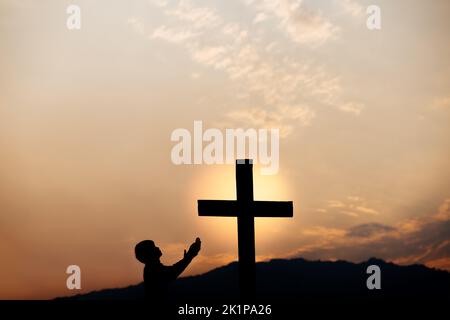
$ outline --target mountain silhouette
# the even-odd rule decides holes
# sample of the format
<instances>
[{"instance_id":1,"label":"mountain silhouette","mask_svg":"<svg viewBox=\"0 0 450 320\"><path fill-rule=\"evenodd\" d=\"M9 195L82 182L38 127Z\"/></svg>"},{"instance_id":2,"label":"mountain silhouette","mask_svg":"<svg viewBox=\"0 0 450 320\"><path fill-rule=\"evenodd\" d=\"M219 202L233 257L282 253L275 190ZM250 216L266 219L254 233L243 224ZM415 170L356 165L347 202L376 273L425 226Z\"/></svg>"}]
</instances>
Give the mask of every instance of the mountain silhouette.
<instances>
[{"instance_id":1,"label":"mountain silhouette","mask_svg":"<svg viewBox=\"0 0 450 320\"><path fill-rule=\"evenodd\" d=\"M276 259L265 262L258 262L256 268L257 282L256 291L258 301L285 301L302 299L302 301L320 299L324 300L347 299L365 300L380 299L396 299L409 300L414 299L441 300L450 301L450 272L434 269L421 265L401 266L378 259L373 258L361 263L355 263L344 261L310 261L300 258L295 259ZM200 275L184 277L175 281L168 290L172 302L219 302L236 300L238 293L238 278L237 261ZM58 298L55 300L134 300L143 299L144 295L143 283L127 287L101 290L69 297ZM369 276L366 272L368 265L378 265L381 270L381 290L369 290L366 285L366 281Z\"/></svg>"}]
</instances>

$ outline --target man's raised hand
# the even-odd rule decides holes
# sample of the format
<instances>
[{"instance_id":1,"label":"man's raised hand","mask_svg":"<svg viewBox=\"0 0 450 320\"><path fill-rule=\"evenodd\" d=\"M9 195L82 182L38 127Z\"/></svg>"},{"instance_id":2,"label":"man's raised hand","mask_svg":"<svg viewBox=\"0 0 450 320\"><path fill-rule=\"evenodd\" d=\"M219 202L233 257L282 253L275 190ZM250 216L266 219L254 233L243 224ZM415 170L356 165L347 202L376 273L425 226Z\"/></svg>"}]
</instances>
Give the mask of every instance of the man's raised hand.
<instances>
[{"instance_id":1,"label":"man's raised hand","mask_svg":"<svg viewBox=\"0 0 450 320\"><path fill-rule=\"evenodd\" d=\"M194 243L193 242L189 248L187 254L185 249L184 255L185 257L187 256L191 258L195 257L197 255L201 248L201 242L200 238L197 237Z\"/></svg>"}]
</instances>

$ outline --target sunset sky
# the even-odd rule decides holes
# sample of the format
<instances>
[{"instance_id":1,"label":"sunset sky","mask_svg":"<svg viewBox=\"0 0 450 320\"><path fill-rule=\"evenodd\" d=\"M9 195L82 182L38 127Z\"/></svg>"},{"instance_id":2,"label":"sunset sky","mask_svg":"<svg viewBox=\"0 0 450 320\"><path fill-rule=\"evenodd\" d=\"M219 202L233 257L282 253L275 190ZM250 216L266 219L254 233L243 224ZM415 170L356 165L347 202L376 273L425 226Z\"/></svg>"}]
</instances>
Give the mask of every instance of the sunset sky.
<instances>
[{"instance_id":1,"label":"sunset sky","mask_svg":"<svg viewBox=\"0 0 450 320\"><path fill-rule=\"evenodd\" d=\"M190 1L141 0L121 1L99 0L0 0L0 299L21 299L50 298L141 282L143 266L134 258L133 246L142 239L152 239L163 249L163 263L175 263L197 235L203 240L202 251L183 275L198 274L237 259L236 218L197 217L196 199L235 199L234 165L174 165L171 160L171 133L179 127L192 131L194 119L203 121L204 128L280 128L280 169L276 175L262 176L257 165L254 171L255 200L293 200L294 219L261 218L256 220L256 252L258 260L301 256L309 259L342 259L358 262L374 256L400 264L420 263L450 271L450 2L446 0L303 1L273 0ZM66 267L73 264L81 266L83 290L71 291L66 288ZM81 9L81 30L66 29L67 5L76 3ZM366 8L373 3L381 8L381 30L368 30Z\"/></svg>"}]
</instances>

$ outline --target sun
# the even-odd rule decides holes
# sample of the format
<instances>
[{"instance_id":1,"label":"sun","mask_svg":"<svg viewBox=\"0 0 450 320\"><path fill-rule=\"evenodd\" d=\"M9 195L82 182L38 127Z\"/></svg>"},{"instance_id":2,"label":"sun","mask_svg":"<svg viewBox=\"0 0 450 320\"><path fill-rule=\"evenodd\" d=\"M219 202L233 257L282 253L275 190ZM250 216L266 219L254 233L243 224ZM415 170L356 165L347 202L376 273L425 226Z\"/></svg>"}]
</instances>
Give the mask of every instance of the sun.
<instances>
[{"instance_id":1,"label":"sun","mask_svg":"<svg viewBox=\"0 0 450 320\"><path fill-rule=\"evenodd\" d=\"M235 169L235 165L211 165L202 167L199 173L193 181L190 189L192 193L190 196L196 205L196 200L201 199L236 200ZM224 251L231 252L236 251L237 245L237 223L236 218L220 217L199 217L196 221L199 232L219 251ZM283 201L290 200L291 194L286 179L279 173L276 175L260 175L259 165L254 165L253 172L254 200ZM291 219L279 218L255 218L255 230L257 254L260 252L270 250L270 246L284 228L285 224Z\"/></svg>"}]
</instances>

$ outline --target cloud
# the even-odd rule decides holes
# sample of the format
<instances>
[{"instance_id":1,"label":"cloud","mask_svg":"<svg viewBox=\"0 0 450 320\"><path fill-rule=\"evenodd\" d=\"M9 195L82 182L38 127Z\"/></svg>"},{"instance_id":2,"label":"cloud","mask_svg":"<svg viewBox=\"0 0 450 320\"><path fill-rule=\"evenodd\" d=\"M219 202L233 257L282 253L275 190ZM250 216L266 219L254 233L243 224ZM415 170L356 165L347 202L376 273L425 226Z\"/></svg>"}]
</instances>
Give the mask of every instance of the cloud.
<instances>
[{"instance_id":1,"label":"cloud","mask_svg":"<svg viewBox=\"0 0 450 320\"><path fill-rule=\"evenodd\" d=\"M229 64L229 60L223 60L223 57L226 51L225 47L219 46L213 47L206 47L200 48L194 51L192 55L194 60L200 63L204 64L208 66L213 66L217 68L221 68Z\"/></svg>"},{"instance_id":2,"label":"cloud","mask_svg":"<svg viewBox=\"0 0 450 320\"><path fill-rule=\"evenodd\" d=\"M356 206L355 209L356 210L362 213L376 215L378 215L378 212L375 210L374 209L361 206Z\"/></svg>"},{"instance_id":3,"label":"cloud","mask_svg":"<svg viewBox=\"0 0 450 320\"><path fill-rule=\"evenodd\" d=\"M354 17L361 17L364 13L364 9L362 5L357 2L353 0L335 0L335 4L339 6L344 12L345 13L349 14Z\"/></svg>"},{"instance_id":4,"label":"cloud","mask_svg":"<svg viewBox=\"0 0 450 320\"><path fill-rule=\"evenodd\" d=\"M434 260L429 261L425 264L430 267L443 270L450 270L450 258L446 257L448 258L442 258Z\"/></svg>"},{"instance_id":5,"label":"cloud","mask_svg":"<svg viewBox=\"0 0 450 320\"><path fill-rule=\"evenodd\" d=\"M349 196L342 200L328 200L326 208L318 208L323 212L328 212L332 214L334 213L343 214L352 217L356 218L362 215L377 215L380 213L376 209L369 207L366 200L361 197L355 196Z\"/></svg>"},{"instance_id":6,"label":"cloud","mask_svg":"<svg viewBox=\"0 0 450 320\"><path fill-rule=\"evenodd\" d=\"M139 19L135 17L132 17L128 19L127 23L132 27L135 32L141 35L142 35L145 33L144 26L143 22L139 20Z\"/></svg>"},{"instance_id":7,"label":"cloud","mask_svg":"<svg viewBox=\"0 0 450 320\"><path fill-rule=\"evenodd\" d=\"M362 261L374 256L400 264L410 264L419 263L438 268L442 268L450 271L450 199L445 199L434 214L416 218L404 220L392 226L378 223L368 223L356 225L346 229L329 228L316 226L303 231L303 236L307 238L309 243L299 248L295 255L313 259L329 259L333 258L346 259L352 261Z\"/></svg>"},{"instance_id":8,"label":"cloud","mask_svg":"<svg viewBox=\"0 0 450 320\"><path fill-rule=\"evenodd\" d=\"M450 96L447 96L443 97L435 98L430 105L431 108L437 110L443 110L450 109Z\"/></svg>"},{"instance_id":9,"label":"cloud","mask_svg":"<svg viewBox=\"0 0 450 320\"><path fill-rule=\"evenodd\" d=\"M274 19L278 22L278 26L293 42L304 45L318 46L337 36L339 28L326 19L320 12L307 8L302 1L298 0L293 1L289 0L265 0L261 1L246 1L247 4L254 7L259 12L254 20L259 21L258 17L264 16L265 21L267 16Z\"/></svg>"},{"instance_id":10,"label":"cloud","mask_svg":"<svg viewBox=\"0 0 450 320\"><path fill-rule=\"evenodd\" d=\"M192 61L213 71L223 72L231 83L227 99L229 107L221 118L220 126L251 126L279 128L282 137L286 137L293 132L295 128L310 125L317 114L315 107L320 106L331 106L346 113L359 114L363 108L361 104L343 99L343 90L339 77L331 74L320 64L311 60L303 60L277 43L278 39L268 35L264 32L260 33L242 23L231 21L220 14L213 8L193 5L190 1L184 0L174 3L156 2L155 7L160 10L165 24L150 28L143 26L143 21L136 18L129 19L129 23L137 33L141 34L142 30L149 29L144 36L152 41L164 41L184 48ZM277 19L280 25L295 43L320 43L331 37L332 29L320 13L309 10L302 2L278 1L267 1L257 2L248 1L247 5L255 9L256 15L250 25L256 22L266 32L272 28L264 23L266 19Z\"/></svg>"},{"instance_id":11,"label":"cloud","mask_svg":"<svg viewBox=\"0 0 450 320\"><path fill-rule=\"evenodd\" d=\"M330 228L318 226L304 230L302 235L311 236L319 236L326 239L333 240L337 238L340 238L346 235L346 231L341 229L335 228Z\"/></svg>"},{"instance_id":12,"label":"cloud","mask_svg":"<svg viewBox=\"0 0 450 320\"><path fill-rule=\"evenodd\" d=\"M253 20L253 24L257 24L258 23L266 20L267 19L267 15L263 12L259 12L255 17Z\"/></svg>"},{"instance_id":13,"label":"cloud","mask_svg":"<svg viewBox=\"0 0 450 320\"><path fill-rule=\"evenodd\" d=\"M363 224L355 226L347 230L346 236L353 237L364 238L371 237L375 235L379 235L391 232L396 230L396 229L390 226L385 225L378 223L366 223L368 224Z\"/></svg>"},{"instance_id":14,"label":"cloud","mask_svg":"<svg viewBox=\"0 0 450 320\"><path fill-rule=\"evenodd\" d=\"M350 102L339 106L339 109L345 112L351 113L355 115L359 115L364 107L363 104L359 103Z\"/></svg>"},{"instance_id":15,"label":"cloud","mask_svg":"<svg viewBox=\"0 0 450 320\"><path fill-rule=\"evenodd\" d=\"M180 21L188 23L192 28L197 29L201 29L213 27L220 25L222 23L221 18L217 15L215 11L210 9L206 7L197 7L192 5L190 1L182 0L174 7L165 11L166 15L171 16L176 18Z\"/></svg>"},{"instance_id":16,"label":"cloud","mask_svg":"<svg viewBox=\"0 0 450 320\"><path fill-rule=\"evenodd\" d=\"M450 220L450 199L446 199L439 207L438 209L438 213L433 218L439 221L445 221Z\"/></svg>"},{"instance_id":17,"label":"cloud","mask_svg":"<svg viewBox=\"0 0 450 320\"><path fill-rule=\"evenodd\" d=\"M150 0L149 2L158 7L166 7L168 4L168 0Z\"/></svg>"},{"instance_id":18,"label":"cloud","mask_svg":"<svg viewBox=\"0 0 450 320\"><path fill-rule=\"evenodd\" d=\"M242 109L229 112L227 116L232 120L232 123L223 122L222 125L226 127L232 126L233 123L243 127L247 126L250 124L255 127L276 127L280 129L280 137L286 137L292 132L295 125L299 125L306 126L310 124L315 115L315 114L309 107L303 106L279 106L276 111L270 111L253 108Z\"/></svg>"},{"instance_id":19,"label":"cloud","mask_svg":"<svg viewBox=\"0 0 450 320\"><path fill-rule=\"evenodd\" d=\"M197 35L196 34L189 30L174 30L169 28L165 26L161 26L152 31L154 32L149 35L149 39L159 39L164 40L168 42L178 44L183 43L188 40L193 38Z\"/></svg>"}]
</instances>

